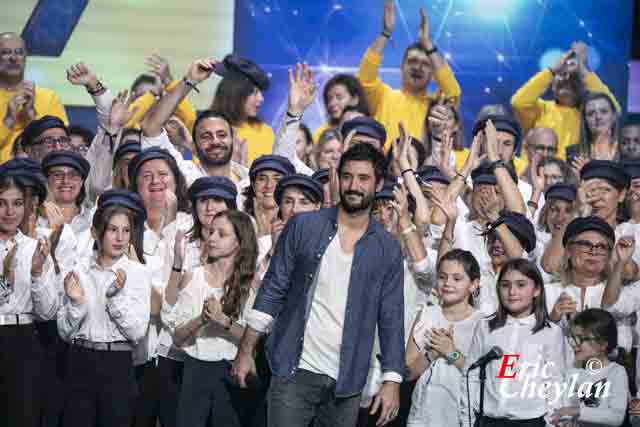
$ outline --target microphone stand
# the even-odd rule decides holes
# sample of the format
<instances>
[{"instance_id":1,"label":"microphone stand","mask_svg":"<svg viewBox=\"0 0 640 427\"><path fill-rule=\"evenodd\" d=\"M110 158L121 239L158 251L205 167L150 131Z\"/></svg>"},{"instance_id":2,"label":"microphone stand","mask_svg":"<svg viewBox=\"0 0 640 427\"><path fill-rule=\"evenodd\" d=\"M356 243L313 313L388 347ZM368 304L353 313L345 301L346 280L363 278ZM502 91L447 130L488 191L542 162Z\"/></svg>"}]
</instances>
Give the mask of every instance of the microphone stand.
<instances>
[{"instance_id":1,"label":"microphone stand","mask_svg":"<svg viewBox=\"0 0 640 427\"><path fill-rule=\"evenodd\" d=\"M484 414L484 400L486 375L486 363L480 366L479 376L480 384L480 389L479 410L476 418L480 421L477 424L478 427L484 427L484 422L483 418Z\"/></svg>"}]
</instances>

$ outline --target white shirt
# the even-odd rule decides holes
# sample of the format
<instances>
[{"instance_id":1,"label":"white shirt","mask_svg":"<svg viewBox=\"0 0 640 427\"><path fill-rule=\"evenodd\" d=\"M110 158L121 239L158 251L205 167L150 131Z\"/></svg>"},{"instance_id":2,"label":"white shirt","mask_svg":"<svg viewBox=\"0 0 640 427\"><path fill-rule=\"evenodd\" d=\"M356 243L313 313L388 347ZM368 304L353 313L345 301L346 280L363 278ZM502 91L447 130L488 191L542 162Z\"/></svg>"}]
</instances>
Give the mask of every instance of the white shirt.
<instances>
[{"instance_id":1,"label":"white shirt","mask_svg":"<svg viewBox=\"0 0 640 427\"><path fill-rule=\"evenodd\" d=\"M14 238L7 241L0 239L0 268L2 268L6 256L14 246L19 245L13 263L14 278L13 283L9 283L9 278L5 278L6 288L0 285L0 315L11 314L31 314L42 320L54 319L59 305L59 301L52 260L48 256L43 267L43 273L39 278L33 279L31 275L32 258L37 246L37 241L25 235L18 231Z\"/></svg>"},{"instance_id":2,"label":"white shirt","mask_svg":"<svg viewBox=\"0 0 640 427\"><path fill-rule=\"evenodd\" d=\"M219 300L224 296L224 289L211 287L207 282L205 276L205 267L198 267L193 272L192 278L188 285L179 293L178 299L167 321L174 334L176 327L191 320L196 317L201 315L204 302L210 297L214 297ZM198 330L196 334L189 339L182 348L190 356L199 360L208 361L218 361L225 360L232 361L237 356L237 343L229 339L229 333L220 326L212 322ZM252 307L255 296L255 292L251 289L247 300L236 323L245 326L245 317L244 313Z\"/></svg>"},{"instance_id":3,"label":"white shirt","mask_svg":"<svg viewBox=\"0 0 640 427\"><path fill-rule=\"evenodd\" d=\"M60 336L65 340L81 339L93 342L107 342L128 341L134 345L143 338L148 328L150 315L150 296L151 280L148 268L144 265L130 260L124 255L112 266L106 269L98 265L95 253L88 263L79 263L75 270L85 294L85 301L79 304L73 303L67 296L58 314L58 328ZM107 291L113 286L118 268L124 270L126 274L125 286L111 298L107 297Z\"/></svg>"},{"instance_id":4,"label":"white shirt","mask_svg":"<svg viewBox=\"0 0 640 427\"><path fill-rule=\"evenodd\" d=\"M538 383L561 383L566 364L563 356L567 345L563 332L557 325L549 321L549 327L545 327L534 334L532 330L536 322L534 314L524 318L515 318L508 316L504 326L493 331L489 331L489 319L483 318L477 324L465 363L465 373L469 366L495 346L500 347L504 354L517 354L521 355L512 371L516 372L516 379L497 378L502 365L503 359L487 364L487 377L485 391L484 409L485 415L494 418L504 418L515 420L536 418L552 412L560 403L560 399L552 406L553 395L548 394L543 398L527 395L521 399L518 395L523 389L527 376L522 374L521 370L525 363L536 364L541 367L546 366L546 374L550 375L547 379L535 378ZM478 370L474 370L469 375L471 405L477 411L479 404L479 389ZM460 421L464 426L468 426L468 410L467 399L462 399ZM461 387L466 397L466 383L462 380ZM506 399L506 395L513 396ZM472 424L474 415L472 410Z\"/></svg>"},{"instance_id":5,"label":"white shirt","mask_svg":"<svg viewBox=\"0 0 640 427\"><path fill-rule=\"evenodd\" d=\"M459 427L459 421L457 417L451 415L460 413L459 402L462 397L460 383L463 379L462 374L455 365L450 365L442 358L433 360L417 381L412 397L411 407L407 423L407 427L424 427L428 426L439 427ZM464 355L468 354L476 324L484 315L478 311L474 311L472 315L465 319L453 322L449 321L444 317L441 306L423 306L415 323L413 336L408 339L413 339L420 350L426 351L426 342L425 333L433 328L449 329L453 324L453 337L455 348ZM429 404L437 401L437 405Z\"/></svg>"},{"instance_id":6,"label":"white shirt","mask_svg":"<svg viewBox=\"0 0 640 427\"><path fill-rule=\"evenodd\" d=\"M485 237L480 234L484 231L484 227L479 223L474 220L470 220L466 217L458 219L454 231L454 247L456 248L470 251L481 266L490 263L490 259L485 242Z\"/></svg>"},{"instance_id":7,"label":"white shirt","mask_svg":"<svg viewBox=\"0 0 640 427\"><path fill-rule=\"evenodd\" d=\"M606 283L602 282L596 285L583 288L573 285L563 286L562 283L557 282L551 284L545 285L545 294L548 312L550 313L562 293L565 292L577 302L577 312L581 312L589 308L602 308L602 299L606 285ZM631 350L632 345L633 323L634 317L629 316L634 312L630 311L623 314L619 308L615 311L608 309L615 316L618 329L618 345L627 351ZM629 291L625 292L625 297L629 302L625 301L620 304L622 308L628 307L630 301L636 301L629 293L638 291L635 287L636 291ZM563 318L560 323L563 328L567 328L567 320ZM622 293L617 301L622 301ZM584 300L581 296L584 289Z\"/></svg>"},{"instance_id":8,"label":"white shirt","mask_svg":"<svg viewBox=\"0 0 640 427\"><path fill-rule=\"evenodd\" d=\"M164 128L161 134L155 137L142 136L141 146L142 150L155 146L167 150L172 157L176 160L178 167L184 176L188 187L198 178L208 176L207 172L203 169L201 165L197 164L190 160L185 160L181 153L173 146ZM248 177L248 168L236 162L232 161L230 162L231 172L239 182ZM239 194L241 189L237 185Z\"/></svg>"},{"instance_id":9,"label":"white shirt","mask_svg":"<svg viewBox=\"0 0 640 427\"><path fill-rule=\"evenodd\" d=\"M564 398L563 406L579 407L578 426L584 427L621 426L624 420L629 397L628 379L626 371L623 366L611 361L607 366L593 372L583 369L572 368L566 373L565 382L573 389L563 394ZM609 384L607 393L603 387L599 392L597 386L589 387L587 383L596 384L599 380ZM583 394L588 390L593 398L580 399L578 394L582 385Z\"/></svg>"},{"instance_id":10,"label":"white shirt","mask_svg":"<svg viewBox=\"0 0 640 427\"><path fill-rule=\"evenodd\" d=\"M337 380L340 366L340 353L346 308L353 254L344 252L340 243L339 235L336 234L323 256L317 276L317 283L306 325L302 352L298 368L325 375Z\"/></svg>"},{"instance_id":11,"label":"white shirt","mask_svg":"<svg viewBox=\"0 0 640 427\"><path fill-rule=\"evenodd\" d=\"M315 172L297 156L296 146L297 142L298 132L300 128L300 120L288 118L286 114L284 114L280 127L272 149L273 155L280 155L289 159L296 169L296 173L310 176Z\"/></svg>"},{"instance_id":12,"label":"white shirt","mask_svg":"<svg viewBox=\"0 0 640 427\"><path fill-rule=\"evenodd\" d=\"M92 227L93 216L95 212L95 208L87 203L83 203L80 207L78 215L74 216L70 223L68 224L71 228L74 234L78 235ZM39 216L36 225L37 227L48 228L49 226L48 220L44 216Z\"/></svg>"}]
</instances>

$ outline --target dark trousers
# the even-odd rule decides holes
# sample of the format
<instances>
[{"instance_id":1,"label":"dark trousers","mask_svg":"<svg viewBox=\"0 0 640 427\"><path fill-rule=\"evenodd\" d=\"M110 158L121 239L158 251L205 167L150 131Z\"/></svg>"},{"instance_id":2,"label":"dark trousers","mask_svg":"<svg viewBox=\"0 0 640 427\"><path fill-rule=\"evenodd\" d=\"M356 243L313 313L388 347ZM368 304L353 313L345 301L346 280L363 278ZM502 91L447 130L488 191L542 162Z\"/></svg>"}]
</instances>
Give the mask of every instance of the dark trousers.
<instances>
[{"instance_id":1,"label":"dark trousers","mask_svg":"<svg viewBox=\"0 0 640 427\"><path fill-rule=\"evenodd\" d=\"M346 398L335 398L335 391L336 381L327 376L313 373L303 370L298 370L291 379L272 376L268 399L268 427L307 427L313 422L313 427L352 427L356 426L359 410L360 394Z\"/></svg>"},{"instance_id":2,"label":"dark trousers","mask_svg":"<svg viewBox=\"0 0 640 427\"><path fill-rule=\"evenodd\" d=\"M71 345L68 351L65 380L66 398L63 415L63 422L65 427L125 427L131 425L136 394L136 387L131 352L125 351L97 351Z\"/></svg>"},{"instance_id":3,"label":"dark trousers","mask_svg":"<svg viewBox=\"0 0 640 427\"><path fill-rule=\"evenodd\" d=\"M230 370L231 364L227 361L210 362L198 360L187 355L184 364L184 374L178 409L178 427L203 427L208 425L213 426L240 427L241 423L238 409L234 405L232 396L237 388L231 381Z\"/></svg>"},{"instance_id":4,"label":"dark trousers","mask_svg":"<svg viewBox=\"0 0 640 427\"><path fill-rule=\"evenodd\" d=\"M162 427L175 427L177 423L177 403L179 399L183 374L183 362L177 361L167 358L159 357L157 361L151 361L135 368L135 372L139 393L136 403L133 427L156 427L158 421Z\"/></svg>"},{"instance_id":5,"label":"dark trousers","mask_svg":"<svg viewBox=\"0 0 640 427\"><path fill-rule=\"evenodd\" d=\"M42 397L41 389L47 385L41 381L43 355L41 346L38 340L36 329L32 323L25 325L13 325L0 326L0 414L1 424L5 427L39 427Z\"/></svg>"},{"instance_id":6,"label":"dark trousers","mask_svg":"<svg viewBox=\"0 0 640 427\"><path fill-rule=\"evenodd\" d=\"M543 417L536 418L532 419L522 420L517 420L499 419L487 417L486 416L481 419L476 421L476 427L545 427L546 423Z\"/></svg>"},{"instance_id":7,"label":"dark trousers","mask_svg":"<svg viewBox=\"0 0 640 427\"><path fill-rule=\"evenodd\" d=\"M65 398L63 381L67 344L59 338L56 319L51 321L39 322L35 324L38 333L38 337L43 350L43 359L41 383L48 385L42 388L42 406L41 427L60 427L62 419Z\"/></svg>"}]
</instances>

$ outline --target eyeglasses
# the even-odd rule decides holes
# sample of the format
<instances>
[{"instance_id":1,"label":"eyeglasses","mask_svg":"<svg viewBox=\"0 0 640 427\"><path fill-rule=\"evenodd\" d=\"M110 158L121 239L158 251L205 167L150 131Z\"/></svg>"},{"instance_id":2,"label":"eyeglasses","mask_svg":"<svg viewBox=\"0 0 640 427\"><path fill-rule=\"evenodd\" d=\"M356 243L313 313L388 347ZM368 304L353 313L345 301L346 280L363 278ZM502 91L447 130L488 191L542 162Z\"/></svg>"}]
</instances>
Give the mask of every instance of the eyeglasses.
<instances>
[{"instance_id":1,"label":"eyeglasses","mask_svg":"<svg viewBox=\"0 0 640 427\"><path fill-rule=\"evenodd\" d=\"M23 57L27 55L26 49L22 48L12 49L5 48L0 50L0 56L9 56L13 54L17 56Z\"/></svg>"},{"instance_id":2,"label":"eyeglasses","mask_svg":"<svg viewBox=\"0 0 640 427\"><path fill-rule=\"evenodd\" d=\"M610 245L603 243L594 244L588 241L584 240L578 240L569 243L575 245L579 247L581 251L595 254L596 255L604 255L608 254L611 249Z\"/></svg>"},{"instance_id":3,"label":"eyeglasses","mask_svg":"<svg viewBox=\"0 0 640 427\"><path fill-rule=\"evenodd\" d=\"M89 147L88 146L84 144L79 144L81 145L71 145L69 148L69 150L74 152L78 154L84 155L89 151Z\"/></svg>"},{"instance_id":4,"label":"eyeglasses","mask_svg":"<svg viewBox=\"0 0 640 427\"><path fill-rule=\"evenodd\" d=\"M557 152L557 148L554 146L547 146L539 144L535 144L531 146L535 152L541 153L545 153L554 154Z\"/></svg>"},{"instance_id":5,"label":"eyeglasses","mask_svg":"<svg viewBox=\"0 0 640 427\"><path fill-rule=\"evenodd\" d=\"M81 180L81 175L77 171L73 170L66 171L54 171L48 175L56 182L61 182L66 179L66 181L71 182L77 182Z\"/></svg>"},{"instance_id":6,"label":"eyeglasses","mask_svg":"<svg viewBox=\"0 0 640 427\"><path fill-rule=\"evenodd\" d=\"M587 342L595 342L599 340L597 337L591 336L586 336L576 335L570 334L568 337L568 341L571 346L575 348L581 345L582 343Z\"/></svg>"},{"instance_id":7,"label":"eyeglasses","mask_svg":"<svg viewBox=\"0 0 640 427\"><path fill-rule=\"evenodd\" d=\"M71 139L70 137L65 136L63 137L54 138L52 137L47 137L33 142L37 145L44 144L50 149L54 149L58 146L63 149L68 149Z\"/></svg>"}]
</instances>

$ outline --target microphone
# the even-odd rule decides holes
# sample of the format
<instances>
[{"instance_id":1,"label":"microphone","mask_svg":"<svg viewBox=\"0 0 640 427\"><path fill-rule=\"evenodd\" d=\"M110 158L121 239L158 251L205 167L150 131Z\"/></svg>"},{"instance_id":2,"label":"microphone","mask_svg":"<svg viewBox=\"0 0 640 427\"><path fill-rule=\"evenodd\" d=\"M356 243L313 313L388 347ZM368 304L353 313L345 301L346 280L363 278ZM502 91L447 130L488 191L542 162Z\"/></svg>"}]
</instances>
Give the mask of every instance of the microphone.
<instances>
[{"instance_id":1,"label":"microphone","mask_svg":"<svg viewBox=\"0 0 640 427\"><path fill-rule=\"evenodd\" d=\"M468 371L469 371L485 366L489 363L494 360L502 358L503 352L500 347L494 345L491 350L481 357L469 367Z\"/></svg>"}]
</instances>

